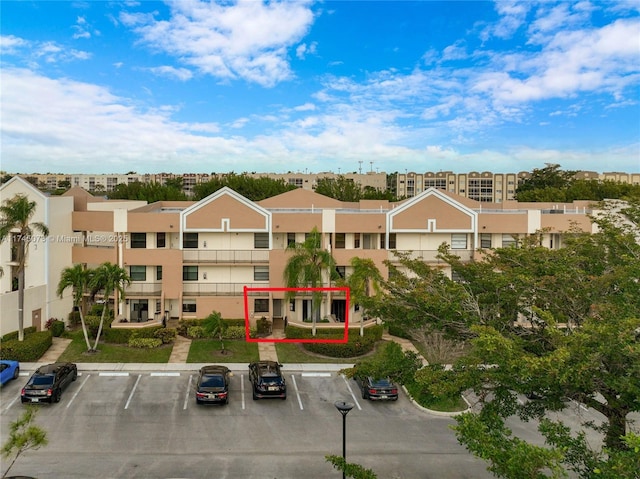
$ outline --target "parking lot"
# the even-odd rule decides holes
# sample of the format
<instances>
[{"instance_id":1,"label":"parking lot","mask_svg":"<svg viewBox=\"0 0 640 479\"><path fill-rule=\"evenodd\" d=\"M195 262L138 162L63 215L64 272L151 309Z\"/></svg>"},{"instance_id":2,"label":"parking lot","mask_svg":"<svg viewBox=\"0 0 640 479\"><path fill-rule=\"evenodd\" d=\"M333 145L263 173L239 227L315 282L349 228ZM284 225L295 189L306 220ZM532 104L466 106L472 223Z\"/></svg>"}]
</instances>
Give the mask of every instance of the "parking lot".
<instances>
[{"instance_id":1,"label":"parking lot","mask_svg":"<svg viewBox=\"0 0 640 479\"><path fill-rule=\"evenodd\" d=\"M342 455L342 417L333 404L342 399L355 406L347 417L347 459L374 470L380 478L488 478L485 463L472 457L457 442L449 426L454 423L452 419L429 414L417 409L402 392L398 401L373 403L362 399L355 381L329 371L284 371L288 389L288 400L275 399L253 400L247 369L233 369L230 388L230 403L225 406L195 404L193 389L198 370L162 371L81 370L77 380L65 390L59 403L40 405L36 423L48 431L49 445L39 450L25 453L10 472L37 477L156 478L262 478L341 477L323 458L328 454ZM31 371L23 371L20 378L0 390L1 440L6 441L8 424L19 416L23 408L18 394Z\"/></svg>"}]
</instances>

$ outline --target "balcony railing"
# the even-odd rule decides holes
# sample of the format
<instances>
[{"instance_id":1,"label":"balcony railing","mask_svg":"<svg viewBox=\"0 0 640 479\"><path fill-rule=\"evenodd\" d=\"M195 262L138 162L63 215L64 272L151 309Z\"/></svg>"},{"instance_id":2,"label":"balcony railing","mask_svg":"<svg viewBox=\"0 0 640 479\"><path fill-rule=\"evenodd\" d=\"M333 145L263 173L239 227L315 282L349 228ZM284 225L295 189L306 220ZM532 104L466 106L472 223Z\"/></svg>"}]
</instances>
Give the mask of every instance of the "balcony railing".
<instances>
[{"instance_id":1,"label":"balcony railing","mask_svg":"<svg viewBox=\"0 0 640 479\"><path fill-rule=\"evenodd\" d=\"M133 282L127 286L125 291L127 296L152 295L160 295L162 290L162 283Z\"/></svg>"},{"instance_id":2,"label":"balcony railing","mask_svg":"<svg viewBox=\"0 0 640 479\"><path fill-rule=\"evenodd\" d=\"M268 263L269 259L269 250L208 250L194 249L192 250L183 250L183 262L198 263Z\"/></svg>"},{"instance_id":3,"label":"balcony railing","mask_svg":"<svg viewBox=\"0 0 640 479\"><path fill-rule=\"evenodd\" d=\"M270 286L266 283L203 283L193 281L195 282L183 282L183 293L185 296L216 295L242 295L244 291L244 287L257 288L264 288Z\"/></svg>"},{"instance_id":4,"label":"balcony railing","mask_svg":"<svg viewBox=\"0 0 640 479\"><path fill-rule=\"evenodd\" d=\"M440 261L436 256L440 253L436 250L397 250L399 253L406 254L410 260L421 259L426 262L436 262ZM470 261L473 257L473 250L463 249L451 249L449 253L459 256L462 261ZM389 253L389 261L396 262L399 260L391 250Z\"/></svg>"}]
</instances>

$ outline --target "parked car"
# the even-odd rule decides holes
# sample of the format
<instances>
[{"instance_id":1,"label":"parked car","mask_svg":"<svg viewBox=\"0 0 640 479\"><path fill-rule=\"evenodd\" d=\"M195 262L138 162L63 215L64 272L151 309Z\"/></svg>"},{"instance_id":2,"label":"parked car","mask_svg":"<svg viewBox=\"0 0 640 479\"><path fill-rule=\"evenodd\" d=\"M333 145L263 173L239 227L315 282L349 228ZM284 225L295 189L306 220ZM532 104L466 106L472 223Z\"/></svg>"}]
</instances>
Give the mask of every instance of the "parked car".
<instances>
[{"instance_id":1,"label":"parked car","mask_svg":"<svg viewBox=\"0 0 640 479\"><path fill-rule=\"evenodd\" d=\"M77 376L77 366L73 363L66 362L62 363L54 363L42 366L37 369L30 378L21 392L21 399L23 403L56 402L60 401L62 392L71 382L76 380Z\"/></svg>"},{"instance_id":2,"label":"parked car","mask_svg":"<svg viewBox=\"0 0 640 479\"><path fill-rule=\"evenodd\" d=\"M249 379L252 384L253 396L253 400L269 397L277 397L285 400L287 396L286 382L281 372L282 365L274 361L258 361L249 364Z\"/></svg>"},{"instance_id":3,"label":"parked car","mask_svg":"<svg viewBox=\"0 0 640 479\"><path fill-rule=\"evenodd\" d=\"M19 362L14 360L0 360L0 385L4 385L11 380L18 378L20 371Z\"/></svg>"},{"instance_id":4,"label":"parked car","mask_svg":"<svg viewBox=\"0 0 640 479\"><path fill-rule=\"evenodd\" d=\"M197 404L208 403L228 404L229 398L229 379L231 372L226 366L210 365L201 368L196 382L195 391L195 396Z\"/></svg>"},{"instance_id":5,"label":"parked car","mask_svg":"<svg viewBox=\"0 0 640 479\"><path fill-rule=\"evenodd\" d=\"M392 400L394 401L398 399L398 388L389 378L377 379L370 377L362 377L356 376L355 379L360 388L363 399L378 400Z\"/></svg>"}]
</instances>

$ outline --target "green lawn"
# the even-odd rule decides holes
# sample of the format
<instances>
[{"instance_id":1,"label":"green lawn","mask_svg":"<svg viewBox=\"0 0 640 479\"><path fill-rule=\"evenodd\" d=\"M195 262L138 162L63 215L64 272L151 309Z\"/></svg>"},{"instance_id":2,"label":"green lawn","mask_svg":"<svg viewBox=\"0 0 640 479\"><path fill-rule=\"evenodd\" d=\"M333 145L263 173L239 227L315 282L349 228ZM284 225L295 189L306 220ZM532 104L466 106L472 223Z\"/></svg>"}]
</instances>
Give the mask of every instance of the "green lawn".
<instances>
[{"instance_id":1,"label":"green lawn","mask_svg":"<svg viewBox=\"0 0 640 479\"><path fill-rule=\"evenodd\" d=\"M282 363L326 363L349 364L353 364L363 357L349 358L337 358L315 355L306 351L299 343L277 343L275 344L279 362ZM382 342L376 345L376 349L377 349Z\"/></svg>"},{"instance_id":2,"label":"green lawn","mask_svg":"<svg viewBox=\"0 0 640 479\"><path fill-rule=\"evenodd\" d=\"M58 360L63 362L66 361L78 363L97 363L101 362L108 363L167 363L171 354L172 349L172 345L164 345L158 348L150 349L131 348L123 344L113 344L99 343L97 353L86 353L86 344L81 330L65 334L73 340Z\"/></svg>"},{"instance_id":3,"label":"green lawn","mask_svg":"<svg viewBox=\"0 0 640 479\"><path fill-rule=\"evenodd\" d=\"M188 363L209 363L213 362L218 363L247 363L259 360L258 343L250 343L243 340L225 340L224 344L227 354L221 354L221 346L219 340L199 339L192 341L187 360Z\"/></svg>"}]
</instances>

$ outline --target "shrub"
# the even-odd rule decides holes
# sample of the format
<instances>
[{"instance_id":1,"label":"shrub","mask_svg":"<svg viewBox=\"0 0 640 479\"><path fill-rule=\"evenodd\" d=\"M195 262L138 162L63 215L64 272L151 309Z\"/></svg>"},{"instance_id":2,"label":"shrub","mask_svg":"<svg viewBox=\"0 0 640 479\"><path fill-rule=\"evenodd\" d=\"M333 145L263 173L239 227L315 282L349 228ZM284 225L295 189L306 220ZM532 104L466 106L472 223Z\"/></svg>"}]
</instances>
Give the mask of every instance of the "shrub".
<instances>
[{"instance_id":1,"label":"shrub","mask_svg":"<svg viewBox=\"0 0 640 479\"><path fill-rule=\"evenodd\" d=\"M108 343L121 344L127 344L130 339L135 331L130 329L120 328L103 328L103 340Z\"/></svg>"},{"instance_id":2,"label":"shrub","mask_svg":"<svg viewBox=\"0 0 640 479\"><path fill-rule=\"evenodd\" d=\"M73 311L69 313L68 318L68 323L71 327L75 327L79 325L81 321L80 320L80 312L78 311Z\"/></svg>"},{"instance_id":3,"label":"shrub","mask_svg":"<svg viewBox=\"0 0 640 479\"><path fill-rule=\"evenodd\" d=\"M270 333L271 331L271 324L269 320L268 321L266 317L261 317L257 322L257 331L259 335L265 335Z\"/></svg>"},{"instance_id":4,"label":"shrub","mask_svg":"<svg viewBox=\"0 0 640 479\"><path fill-rule=\"evenodd\" d=\"M37 362L52 344L52 336L50 331L45 331L35 332L35 331L25 336L24 341L18 341L16 331L16 339L3 340L0 352L0 359L11 359L23 362Z\"/></svg>"},{"instance_id":5,"label":"shrub","mask_svg":"<svg viewBox=\"0 0 640 479\"><path fill-rule=\"evenodd\" d=\"M185 320L179 320L177 328L177 334L184 336L188 336L188 328L196 326L201 326L203 321L202 319L187 319Z\"/></svg>"},{"instance_id":6,"label":"shrub","mask_svg":"<svg viewBox=\"0 0 640 479\"><path fill-rule=\"evenodd\" d=\"M87 315L85 318L85 323L87 327L88 333L90 337L96 337L98 331L100 320L101 319L99 315ZM103 324L103 335L106 329Z\"/></svg>"},{"instance_id":7,"label":"shrub","mask_svg":"<svg viewBox=\"0 0 640 479\"><path fill-rule=\"evenodd\" d=\"M3 336L2 335L1 341L10 340L17 340L18 336L18 330L8 333ZM23 328L23 332L26 340L27 335L37 332L37 330L35 326L31 326L29 327Z\"/></svg>"},{"instance_id":8,"label":"shrub","mask_svg":"<svg viewBox=\"0 0 640 479\"><path fill-rule=\"evenodd\" d=\"M315 353L337 358L347 358L361 356L372 351L376 342L374 335L360 337L359 335L349 335L348 343L305 343L303 348Z\"/></svg>"},{"instance_id":9,"label":"shrub","mask_svg":"<svg viewBox=\"0 0 640 479\"><path fill-rule=\"evenodd\" d=\"M410 334L405 327L397 324L390 323L387 326L389 334L397 337L410 340L413 339Z\"/></svg>"},{"instance_id":10,"label":"shrub","mask_svg":"<svg viewBox=\"0 0 640 479\"><path fill-rule=\"evenodd\" d=\"M154 337L161 340L162 344L169 344L173 343L177 335L176 329L161 328L154 331Z\"/></svg>"},{"instance_id":11,"label":"shrub","mask_svg":"<svg viewBox=\"0 0 640 479\"><path fill-rule=\"evenodd\" d=\"M150 349L155 348L163 344L161 339L155 338L141 338L133 337L129 339L128 344L129 347L138 348L146 348Z\"/></svg>"},{"instance_id":12,"label":"shrub","mask_svg":"<svg viewBox=\"0 0 640 479\"><path fill-rule=\"evenodd\" d=\"M52 336L56 337L60 337L64 332L65 330L65 323L62 321L55 319L52 324L51 327Z\"/></svg>"},{"instance_id":13,"label":"shrub","mask_svg":"<svg viewBox=\"0 0 640 479\"><path fill-rule=\"evenodd\" d=\"M192 339L196 339L205 338L206 336L204 329L202 326L192 326L187 328L187 336Z\"/></svg>"}]
</instances>

